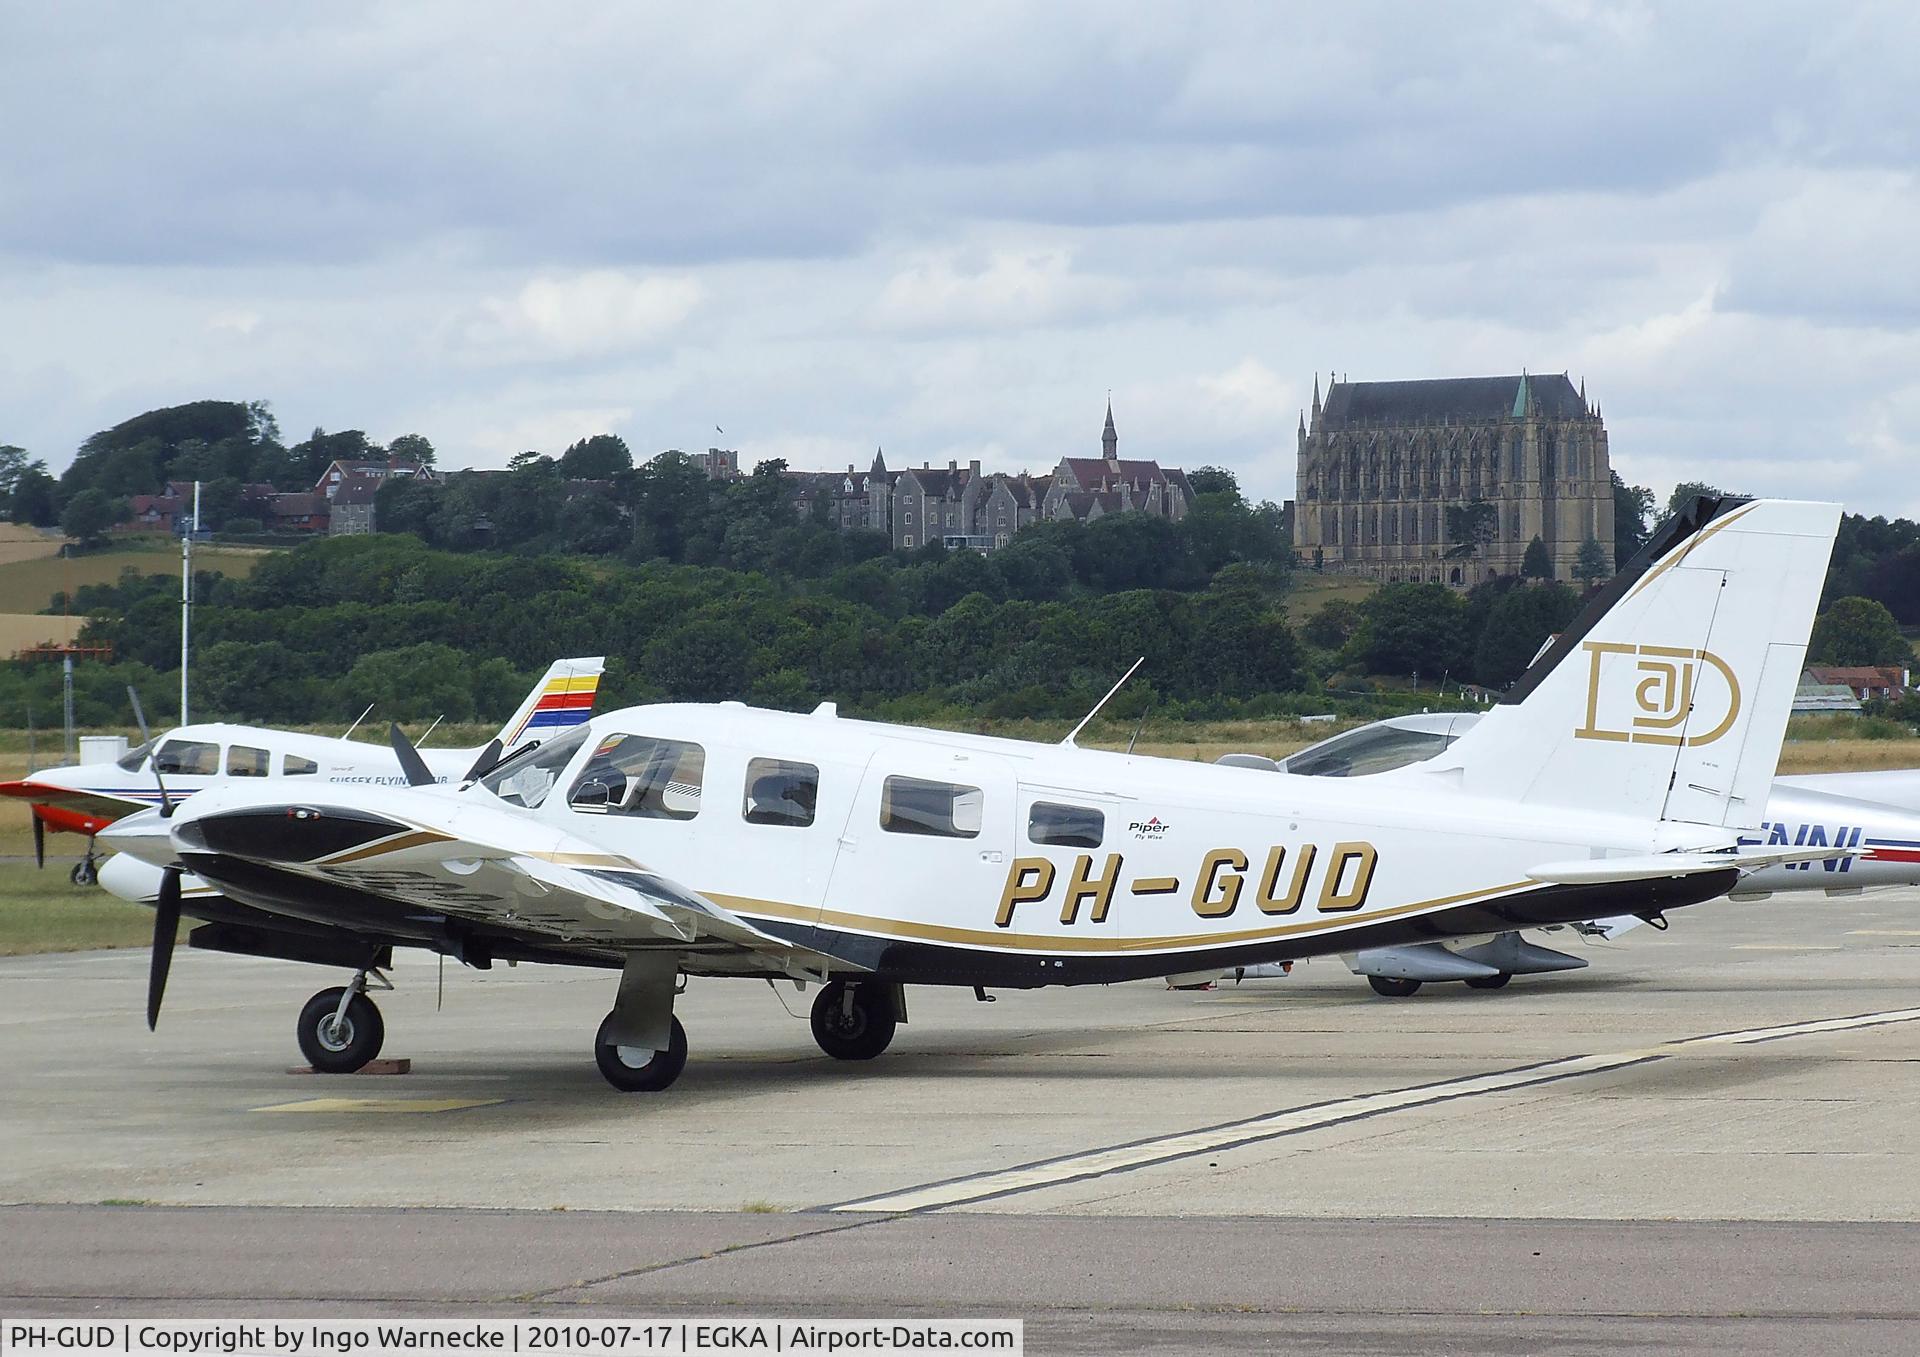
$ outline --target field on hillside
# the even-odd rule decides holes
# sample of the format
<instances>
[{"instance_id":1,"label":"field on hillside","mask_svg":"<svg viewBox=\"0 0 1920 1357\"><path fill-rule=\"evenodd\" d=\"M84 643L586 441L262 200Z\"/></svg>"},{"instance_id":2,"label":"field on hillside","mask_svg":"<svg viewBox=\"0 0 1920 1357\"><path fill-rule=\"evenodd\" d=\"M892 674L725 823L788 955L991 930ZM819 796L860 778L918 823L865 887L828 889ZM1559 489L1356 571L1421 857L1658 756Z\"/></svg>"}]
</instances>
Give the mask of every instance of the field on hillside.
<instances>
[{"instance_id":1,"label":"field on hillside","mask_svg":"<svg viewBox=\"0 0 1920 1357\"><path fill-rule=\"evenodd\" d=\"M7 560L0 556L0 612L29 613L48 608L54 594L90 584L112 584L129 566L141 574L179 574L180 556L178 544L158 540L85 555L64 558L46 554L31 559ZM194 553L195 571L217 571L229 576L246 577L271 549L212 546L197 546Z\"/></svg>"},{"instance_id":2,"label":"field on hillside","mask_svg":"<svg viewBox=\"0 0 1920 1357\"><path fill-rule=\"evenodd\" d=\"M64 540L57 532L49 533L24 525L0 522L0 565L54 555Z\"/></svg>"},{"instance_id":3,"label":"field on hillside","mask_svg":"<svg viewBox=\"0 0 1920 1357\"><path fill-rule=\"evenodd\" d=\"M1293 573L1285 602L1290 615L1296 623L1303 621L1325 604L1337 600L1359 604L1379 588L1377 582L1354 576L1318 573L1311 570L1297 570Z\"/></svg>"},{"instance_id":4,"label":"field on hillside","mask_svg":"<svg viewBox=\"0 0 1920 1357\"><path fill-rule=\"evenodd\" d=\"M72 617L0 612L0 658L14 656L22 649L46 643L66 643L75 640L85 621L84 617Z\"/></svg>"}]
</instances>

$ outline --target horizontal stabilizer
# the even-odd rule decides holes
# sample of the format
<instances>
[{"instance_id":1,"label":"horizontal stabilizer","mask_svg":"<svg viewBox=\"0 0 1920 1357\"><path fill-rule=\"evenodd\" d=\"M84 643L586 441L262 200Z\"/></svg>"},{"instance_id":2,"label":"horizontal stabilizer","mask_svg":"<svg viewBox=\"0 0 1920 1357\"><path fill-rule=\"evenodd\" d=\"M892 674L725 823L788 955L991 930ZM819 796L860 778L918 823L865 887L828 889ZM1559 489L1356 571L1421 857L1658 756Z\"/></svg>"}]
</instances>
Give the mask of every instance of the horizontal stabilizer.
<instances>
[{"instance_id":1,"label":"horizontal stabilizer","mask_svg":"<svg viewBox=\"0 0 1920 1357\"><path fill-rule=\"evenodd\" d=\"M1736 870L1745 875L1763 868L1792 863L1836 860L1861 856L1861 849L1829 847L1806 847L1761 851L1717 852L1681 852L1559 862L1531 868L1527 874L1532 879L1553 884L1578 885L1618 883Z\"/></svg>"}]
</instances>

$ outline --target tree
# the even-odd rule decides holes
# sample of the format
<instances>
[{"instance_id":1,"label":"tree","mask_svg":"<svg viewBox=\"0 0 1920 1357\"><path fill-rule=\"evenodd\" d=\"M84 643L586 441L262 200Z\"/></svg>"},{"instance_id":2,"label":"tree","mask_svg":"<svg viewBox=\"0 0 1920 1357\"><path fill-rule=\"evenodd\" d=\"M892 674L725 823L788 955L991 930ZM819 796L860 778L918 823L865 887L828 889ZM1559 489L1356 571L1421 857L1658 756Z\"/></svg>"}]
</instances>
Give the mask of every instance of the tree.
<instances>
[{"instance_id":1,"label":"tree","mask_svg":"<svg viewBox=\"0 0 1920 1357\"><path fill-rule=\"evenodd\" d=\"M56 522L57 482L47 471L43 463L36 459L22 471L12 490L10 512L14 523L28 523L37 526L50 526Z\"/></svg>"},{"instance_id":2,"label":"tree","mask_svg":"<svg viewBox=\"0 0 1920 1357\"><path fill-rule=\"evenodd\" d=\"M1348 648L1371 674L1423 675L1438 679L1444 673L1462 674L1470 652L1465 599L1445 586L1436 584L1387 584L1361 604L1363 622Z\"/></svg>"},{"instance_id":3,"label":"tree","mask_svg":"<svg viewBox=\"0 0 1920 1357\"><path fill-rule=\"evenodd\" d=\"M422 435L410 432L393 439L388 448L389 456L394 459L410 461L424 467L431 467L435 464L436 452L430 441Z\"/></svg>"},{"instance_id":4,"label":"tree","mask_svg":"<svg viewBox=\"0 0 1920 1357\"><path fill-rule=\"evenodd\" d=\"M1232 471L1207 464L1188 473L1188 481L1196 495L1220 492L1230 493L1237 497L1240 493L1237 478Z\"/></svg>"},{"instance_id":5,"label":"tree","mask_svg":"<svg viewBox=\"0 0 1920 1357\"><path fill-rule=\"evenodd\" d=\"M89 489L78 493L69 502L60 519L61 530L77 540L83 549L99 545L104 539L107 530L127 517L128 507L124 501L114 499L101 490Z\"/></svg>"},{"instance_id":6,"label":"tree","mask_svg":"<svg viewBox=\"0 0 1920 1357\"><path fill-rule=\"evenodd\" d=\"M1838 600L1816 618L1807 656L1811 663L1844 666L1898 665L1911 666L1915 657L1912 646L1901 636L1896 621L1884 605L1872 599L1851 597Z\"/></svg>"},{"instance_id":7,"label":"tree","mask_svg":"<svg viewBox=\"0 0 1920 1357\"><path fill-rule=\"evenodd\" d=\"M1599 581L1608 577L1613 572L1608 562L1606 551L1596 539L1589 537L1582 542L1575 559L1573 570L1574 576L1590 589Z\"/></svg>"},{"instance_id":8,"label":"tree","mask_svg":"<svg viewBox=\"0 0 1920 1357\"><path fill-rule=\"evenodd\" d=\"M632 470L633 460L627 444L615 435L600 434L572 444L562 455L559 462L560 473L564 479L612 480L621 474Z\"/></svg>"},{"instance_id":9,"label":"tree","mask_svg":"<svg viewBox=\"0 0 1920 1357\"><path fill-rule=\"evenodd\" d=\"M1533 661L1548 637L1564 629L1580 608L1576 593L1556 581L1515 586L1501 595L1492 607L1474 650L1474 675L1481 684L1502 688L1517 679Z\"/></svg>"},{"instance_id":10,"label":"tree","mask_svg":"<svg viewBox=\"0 0 1920 1357\"><path fill-rule=\"evenodd\" d=\"M1650 520L1655 508L1653 493L1647 487L1626 485L1617 472L1610 472L1614 505L1614 569L1621 568L1651 537Z\"/></svg>"},{"instance_id":11,"label":"tree","mask_svg":"<svg viewBox=\"0 0 1920 1357\"><path fill-rule=\"evenodd\" d=\"M1301 635L1309 644L1325 650L1339 650L1360 629L1363 617L1360 607L1351 601L1336 599L1323 605L1302 626Z\"/></svg>"},{"instance_id":12,"label":"tree","mask_svg":"<svg viewBox=\"0 0 1920 1357\"><path fill-rule=\"evenodd\" d=\"M21 477L32 463L29 459L25 449L15 445L0 445L0 513L11 512L13 494Z\"/></svg>"},{"instance_id":13,"label":"tree","mask_svg":"<svg viewBox=\"0 0 1920 1357\"><path fill-rule=\"evenodd\" d=\"M1449 505L1445 511L1447 536L1452 545L1445 554L1450 558L1470 558L1494 539L1498 529L1498 508L1485 500L1477 498L1463 505Z\"/></svg>"},{"instance_id":14,"label":"tree","mask_svg":"<svg viewBox=\"0 0 1920 1357\"><path fill-rule=\"evenodd\" d=\"M1532 538L1525 550L1520 573L1524 579L1552 579L1554 575L1554 562L1541 537L1537 535Z\"/></svg>"}]
</instances>

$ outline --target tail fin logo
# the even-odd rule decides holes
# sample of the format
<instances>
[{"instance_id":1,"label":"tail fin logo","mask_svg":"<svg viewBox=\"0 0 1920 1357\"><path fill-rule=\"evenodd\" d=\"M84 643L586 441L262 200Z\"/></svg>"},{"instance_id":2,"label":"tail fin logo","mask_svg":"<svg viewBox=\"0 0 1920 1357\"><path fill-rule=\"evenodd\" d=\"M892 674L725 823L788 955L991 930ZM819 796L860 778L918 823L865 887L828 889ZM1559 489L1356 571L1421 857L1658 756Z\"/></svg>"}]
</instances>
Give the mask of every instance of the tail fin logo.
<instances>
[{"instance_id":1,"label":"tail fin logo","mask_svg":"<svg viewBox=\"0 0 1920 1357\"><path fill-rule=\"evenodd\" d=\"M1742 708L1741 686L1731 667L1718 656L1704 649L1589 641L1582 646L1590 658L1585 722L1573 732L1577 739L1697 747L1715 742L1731 730ZM1690 715L1696 728L1717 717L1712 725L1686 732Z\"/></svg>"}]
</instances>

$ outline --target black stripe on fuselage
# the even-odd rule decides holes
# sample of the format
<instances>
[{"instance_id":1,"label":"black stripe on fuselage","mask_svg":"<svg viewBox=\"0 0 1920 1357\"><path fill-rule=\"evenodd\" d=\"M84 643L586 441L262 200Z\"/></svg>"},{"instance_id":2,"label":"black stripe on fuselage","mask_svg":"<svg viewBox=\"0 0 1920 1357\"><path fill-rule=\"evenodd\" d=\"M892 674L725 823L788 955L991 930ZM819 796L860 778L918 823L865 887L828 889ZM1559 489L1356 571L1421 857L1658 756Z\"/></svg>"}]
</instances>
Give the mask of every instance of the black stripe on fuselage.
<instances>
[{"instance_id":1,"label":"black stripe on fuselage","mask_svg":"<svg viewBox=\"0 0 1920 1357\"><path fill-rule=\"evenodd\" d=\"M800 945L843 959L883 979L908 983L1026 988L1048 985L1114 983L1355 951L1614 916L1674 909L1722 896L1739 878L1734 870L1626 884L1547 885L1499 899L1330 932L1290 936L1261 942L1169 953L1045 954L978 949L846 932L756 916L755 925Z\"/></svg>"}]
</instances>

